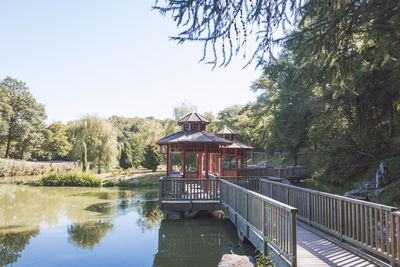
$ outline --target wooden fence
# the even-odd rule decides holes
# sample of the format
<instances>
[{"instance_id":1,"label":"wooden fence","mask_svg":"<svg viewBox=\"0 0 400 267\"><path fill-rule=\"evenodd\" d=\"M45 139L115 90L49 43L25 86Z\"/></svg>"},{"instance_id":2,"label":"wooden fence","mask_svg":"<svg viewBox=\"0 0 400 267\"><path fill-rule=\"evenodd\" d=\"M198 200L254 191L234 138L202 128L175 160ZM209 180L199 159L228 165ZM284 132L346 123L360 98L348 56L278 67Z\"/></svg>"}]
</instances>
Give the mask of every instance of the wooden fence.
<instances>
[{"instance_id":1,"label":"wooden fence","mask_svg":"<svg viewBox=\"0 0 400 267\"><path fill-rule=\"evenodd\" d=\"M296 209L287 205L222 179L221 180L221 205L224 212L237 227L241 234L245 235L253 244L256 248L266 253L268 249L272 249L285 261L292 266L296 266L297 259L296 258Z\"/></svg>"},{"instance_id":2,"label":"wooden fence","mask_svg":"<svg viewBox=\"0 0 400 267\"><path fill-rule=\"evenodd\" d=\"M256 191L254 192L259 192L259 187L260 181L259 183L260 177L248 177L234 176L230 176L228 177L221 177L221 179L228 181L232 183L240 186L249 190Z\"/></svg>"},{"instance_id":3,"label":"wooden fence","mask_svg":"<svg viewBox=\"0 0 400 267\"><path fill-rule=\"evenodd\" d=\"M328 232L341 240L350 243L366 250L391 262L393 266L400 263L400 213L396 208L365 201L348 198L341 196L298 187L262 179L260 179L260 193L271 198L297 208L298 210L297 217L301 220L324 231Z\"/></svg>"},{"instance_id":4,"label":"wooden fence","mask_svg":"<svg viewBox=\"0 0 400 267\"><path fill-rule=\"evenodd\" d=\"M239 174L243 176L265 176L263 177L270 176L280 178L296 179L297 178L305 178L309 176L307 169L305 167L297 166L295 167L278 167L256 168L249 168L245 170L239 170Z\"/></svg>"},{"instance_id":5,"label":"wooden fence","mask_svg":"<svg viewBox=\"0 0 400 267\"><path fill-rule=\"evenodd\" d=\"M167 177L161 177L159 181L159 201L168 200L219 200L219 179L210 178L210 179L177 178Z\"/></svg>"}]
</instances>

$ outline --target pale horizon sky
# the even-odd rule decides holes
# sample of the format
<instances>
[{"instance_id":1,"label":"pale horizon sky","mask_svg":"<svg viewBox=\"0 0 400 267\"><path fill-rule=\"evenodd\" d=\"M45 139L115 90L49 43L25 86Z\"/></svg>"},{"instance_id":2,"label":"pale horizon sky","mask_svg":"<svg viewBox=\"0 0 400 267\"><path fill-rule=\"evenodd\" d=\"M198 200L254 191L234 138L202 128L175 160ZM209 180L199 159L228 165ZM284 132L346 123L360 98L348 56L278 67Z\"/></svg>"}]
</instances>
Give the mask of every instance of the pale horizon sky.
<instances>
[{"instance_id":1,"label":"pale horizon sky","mask_svg":"<svg viewBox=\"0 0 400 267\"><path fill-rule=\"evenodd\" d=\"M169 40L169 36L175 35L178 31L171 18L163 17L150 9L155 1L104 0L80 1L76 0L62 1L39 0L35 1L21 0L0 0L0 33L3 38L0 44L0 80L9 76L26 82L32 94L38 102L45 105L48 117L47 122L60 121L65 123L88 114L94 114L104 117L115 115L126 117L154 117L160 119L172 118L173 108L185 101L197 106L200 113L211 111L215 114L226 107L238 104L243 105L256 99L256 95L250 89L250 84L262 74L260 69L255 70L254 64L242 70L246 62L240 55L236 56L228 67L212 69L210 65L198 62L202 55L202 45L198 43L188 43L181 45Z\"/></svg>"}]
</instances>

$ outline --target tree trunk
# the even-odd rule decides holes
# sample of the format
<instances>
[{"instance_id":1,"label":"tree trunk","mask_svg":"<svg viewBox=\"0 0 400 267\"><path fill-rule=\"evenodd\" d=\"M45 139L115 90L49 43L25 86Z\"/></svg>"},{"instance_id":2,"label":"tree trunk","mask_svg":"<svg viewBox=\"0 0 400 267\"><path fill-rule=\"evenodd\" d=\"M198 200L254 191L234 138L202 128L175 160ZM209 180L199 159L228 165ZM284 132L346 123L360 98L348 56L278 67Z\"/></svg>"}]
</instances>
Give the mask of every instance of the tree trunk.
<instances>
[{"instance_id":1,"label":"tree trunk","mask_svg":"<svg viewBox=\"0 0 400 267\"><path fill-rule=\"evenodd\" d=\"M101 165L99 161L98 164L98 174L101 174Z\"/></svg>"},{"instance_id":2,"label":"tree trunk","mask_svg":"<svg viewBox=\"0 0 400 267\"><path fill-rule=\"evenodd\" d=\"M7 158L9 158L10 147L11 143L11 133L9 130L7 138L7 144L5 156Z\"/></svg>"},{"instance_id":3,"label":"tree trunk","mask_svg":"<svg viewBox=\"0 0 400 267\"><path fill-rule=\"evenodd\" d=\"M361 136L362 132L362 119L361 110L358 98L356 98L356 109L359 122L359 136Z\"/></svg>"},{"instance_id":4,"label":"tree trunk","mask_svg":"<svg viewBox=\"0 0 400 267\"><path fill-rule=\"evenodd\" d=\"M293 162L294 166L297 166L298 159L297 152L295 152L293 156Z\"/></svg>"},{"instance_id":5,"label":"tree trunk","mask_svg":"<svg viewBox=\"0 0 400 267\"><path fill-rule=\"evenodd\" d=\"M388 113L387 111L388 119L389 132L389 137L393 137L394 135L394 128L393 111L393 105L394 104L390 103L390 106L388 108ZM391 102L393 101L389 101Z\"/></svg>"},{"instance_id":6,"label":"tree trunk","mask_svg":"<svg viewBox=\"0 0 400 267\"><path fill-rule=\"evenodd\" d=\"M22 143L21 150L20 159L23 160L24 158L25 145L23 144Z\"/></svg>"},{"instance_id":7,"label":"tree trunk","mask_svg":"<svg viewBox=\"0 0 400 267\"><path fill-rule=\"evenodd\" d=\"M87 150L86 145L87 144L83 143L82 161L82 171L85 172L87 171Z\"/></svg>"}]
</instances>

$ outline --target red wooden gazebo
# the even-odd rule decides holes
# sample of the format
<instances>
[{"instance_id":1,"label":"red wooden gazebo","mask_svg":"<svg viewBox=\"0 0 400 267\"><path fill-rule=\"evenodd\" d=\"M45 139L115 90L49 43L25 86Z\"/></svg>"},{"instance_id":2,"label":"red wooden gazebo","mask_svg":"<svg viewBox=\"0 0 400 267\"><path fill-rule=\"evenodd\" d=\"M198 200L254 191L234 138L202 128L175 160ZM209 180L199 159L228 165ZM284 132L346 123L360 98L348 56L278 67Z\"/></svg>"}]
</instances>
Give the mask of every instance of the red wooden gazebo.
<instances>
[{"instance_id":1,"label":"red wooden gazebo","mask_svg":"<svg viewBox=\"0 0 400 267\"><path fill-rule=\"evenodd\" d=\"M211 176L221 176L234 175L238 176L239 169L245 169L247 160L247 151L253 148L235 140L236 133L227 126L216 134L206 132L206 127L210 122L200 114L196 113L190 113L178 121L178 125L181 126L181 131L161 139L156 142L164 150L167 168L166 176L172 176L188 178L208 178ZM174 163L179 156L180 166L180 170L173 170ZM232 168L232 157L235 157L235 169ZM232 170L224 170L224 164L231 167ZM225 159L230 158L229 162Z\"/></svg>"}]
</instances>

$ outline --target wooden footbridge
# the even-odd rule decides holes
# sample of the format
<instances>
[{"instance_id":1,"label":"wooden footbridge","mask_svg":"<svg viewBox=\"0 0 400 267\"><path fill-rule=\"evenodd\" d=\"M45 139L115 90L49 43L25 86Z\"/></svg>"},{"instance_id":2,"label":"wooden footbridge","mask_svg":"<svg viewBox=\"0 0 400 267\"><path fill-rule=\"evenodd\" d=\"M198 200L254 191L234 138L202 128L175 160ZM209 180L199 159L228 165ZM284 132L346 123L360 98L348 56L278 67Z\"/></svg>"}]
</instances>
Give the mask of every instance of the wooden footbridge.
<instances>
[{"instance_id":1,"label":"wooden footbridge","mask_svg":"<svg viewBox=\"0 0 400 267\"><path fill-rule=\"evenodd\" d=\"M266 253L272 252L278 265L301 266L400 266L400 213L396 208L353 199L285 184L258 177L231 177L202 179L174 178L164 177L160 179L160 207L163 211L182 212L187 218L202 210L217 210L222 209L225 214L237 227L239 236L246 237L257 249Z\"/></svg>"}]
</instances>

